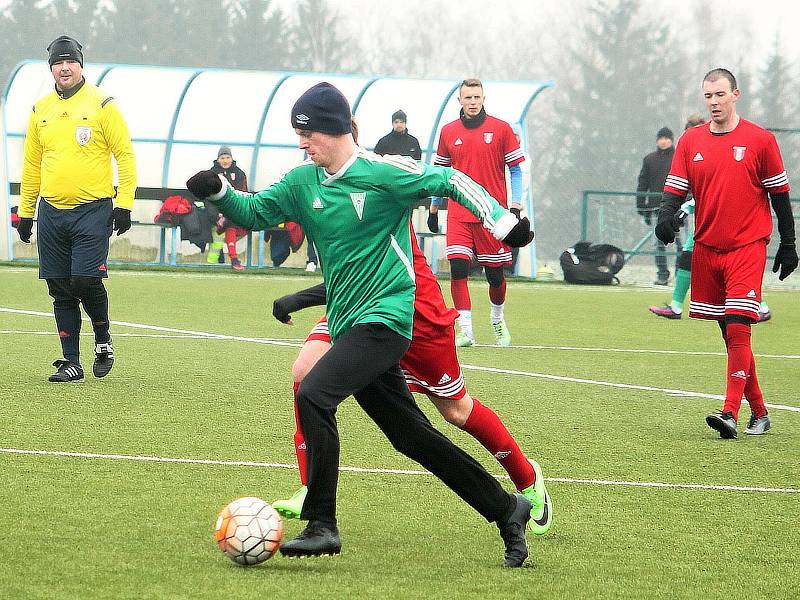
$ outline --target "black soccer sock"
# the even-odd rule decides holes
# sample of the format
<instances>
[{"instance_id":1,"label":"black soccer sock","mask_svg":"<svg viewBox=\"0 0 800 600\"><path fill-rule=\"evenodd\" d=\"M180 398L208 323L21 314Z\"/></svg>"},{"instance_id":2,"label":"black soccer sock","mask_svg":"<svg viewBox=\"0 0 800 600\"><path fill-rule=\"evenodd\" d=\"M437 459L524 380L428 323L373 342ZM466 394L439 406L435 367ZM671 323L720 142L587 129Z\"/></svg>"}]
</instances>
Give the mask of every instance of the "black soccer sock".
<instances>
[{"instance_id":1,"label":"black soccer sock","mask_svg":"<svg viewBox=\"0 0 800 600\"><path fill-rule=\"evenodd\" d=\"M73 289L76 296L80 299L87 314L90 318L94 332L95 343L103 343L110 341L108 306L108 295L101 277L90 277L76 276L71 279Z\"/></svg>"},{"instance_id":2,"label":"black soccer sock","mask_svg":"<svg viewBox=\"0 0 800 600\"><path fill-rule=\"evenodd\" d=\"M79 299L73 294L69 279L61 278L57 279L46 279L50 296L53 297L54 313L63 355L66 360L79 364L79 341L81 326L81 315L79 305Z\"/></svg>"}]
</instances>

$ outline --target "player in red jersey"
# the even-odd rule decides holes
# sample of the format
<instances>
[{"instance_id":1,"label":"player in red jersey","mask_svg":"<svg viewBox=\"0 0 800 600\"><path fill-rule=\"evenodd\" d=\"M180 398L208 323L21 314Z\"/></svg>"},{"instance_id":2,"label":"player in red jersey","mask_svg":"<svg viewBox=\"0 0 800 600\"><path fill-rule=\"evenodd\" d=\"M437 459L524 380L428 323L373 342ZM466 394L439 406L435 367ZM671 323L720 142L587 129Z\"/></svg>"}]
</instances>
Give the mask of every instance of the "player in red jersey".
<instances>
[{"instance_id":1,"label":"player in red jersey","mask_svg":"<svg viewBox=\"0 0 800 600\"><path fill-rule=\"evenodd\" d=\"M482 83L477 79L465 79L459 89L459 101L462 107L460 118L442 127L434 164L456 168L469 176L483 187L505 207L507 195L505 169L509 167L512 197L510 211L520 216L523 185L520 164L526 159L509 123L486 114ZM468 211L451 201L448 205L447 224L447 257L450 263L452 298L459 315L460 333L457 337L457 345L461 347L474 345L475 341L472 324L471 301L468 286L469 265L475 258L484 269L489 288L491 311L490 319L498 346L508 346L511 342L510 333L504 319L504 307L506 296L506 284L503 268L512 262L511 250L507 245L497 242ZM428 226L434 233L438 232L438 198L432 199Z\"/></svg>"},{"instance_id":2,"label":"player in red jersey","mask_svg":"<svg viewBox=\"0 0 800 600\"><path fill-rule=\"evenodd\" d=\"M727 374L725 400L721 411L706 418L707 424L726 439L737 438L737 418L743 395L749 403L752 412L745 434L762 435L771 425L757 378L751 343L751 323L758 321L767 245L772 232L770 202L777 217L780 242L772 270L784 280L798 265L793 217L789 197L789 184L779 149L773 134L738 115L735 107L740 94L734 75L726 69L714 69L705 76L702 87L711 122L687 130L679 140L665 188L655 233L664 243L671 243L680 226L679 207L690 190L695 198L695 244L692 259L690 317L718 321L727 349Z\"/></svg>"}]
</instances>

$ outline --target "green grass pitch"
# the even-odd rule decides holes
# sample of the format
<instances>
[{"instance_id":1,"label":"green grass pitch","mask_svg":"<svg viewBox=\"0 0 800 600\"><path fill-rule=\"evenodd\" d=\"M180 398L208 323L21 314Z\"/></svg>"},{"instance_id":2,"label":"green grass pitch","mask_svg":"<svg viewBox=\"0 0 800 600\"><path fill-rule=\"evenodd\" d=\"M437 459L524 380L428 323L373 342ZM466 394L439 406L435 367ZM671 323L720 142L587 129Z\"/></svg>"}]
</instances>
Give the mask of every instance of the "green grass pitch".
<instances>
[{"instance_id":1,"label":"green grass pitch","mask_svg":"<svg viewBox=\"0 0 800 600\"><path fill-rule=\"evenodd\" d=\"M800 497L799 292L769 290L773 321L754 326L753 345L774 428L764 437L750 438L742 433L750 411L742 407L739 441L723 441L703 423L705 415L720 407L724 384L724 350L716 325L695 320L667 321L647 313L647 305L666 302L669 291L628 287L594 288L527 282L510 283L507 316L514 348L492 348L484 281L472 282L477 347L460 352L470 392L499 413L527 453L541 462L555 506L553 530L541 539L529 535L531 555L526 569L502 570L502 543L496 531L431 475L342 471L338 504L343 553L333 558L290 560L278 556L255 568L239 568L216 549L212 537L217 510L234 498L252 494L268 501L291 494L299 483L293 465L290 369L300 342L321 312L313 309L297 315L291 328L271 318L272 299L319 280L281 270L237 275L219 271L142 272L113 270L108 283L112 319L129 323L113 326L118 364L103 381L91 377L92 337L81 339L88 381L78 385L47 384L52 361L60 357L46 289L33 268L0 267L0 449L0 532L0 598L450 598L795 598L800 590ZM383 470L419 470L419 466L397 454L350 398L339 410L343 467ZM469 436L445 423L423 396L418 401L433 422L499 476L504 474L498 463ZM211 463L128 460L133 456L207 460ZM18 450L77 453L96 457L22 453ZM222 335L216 338L176 333L173 329ZM286 536L297 534L302 524L288 521ZM290 340L285 344L263 343L265 339Z\"/></svg>"}]
</instances>

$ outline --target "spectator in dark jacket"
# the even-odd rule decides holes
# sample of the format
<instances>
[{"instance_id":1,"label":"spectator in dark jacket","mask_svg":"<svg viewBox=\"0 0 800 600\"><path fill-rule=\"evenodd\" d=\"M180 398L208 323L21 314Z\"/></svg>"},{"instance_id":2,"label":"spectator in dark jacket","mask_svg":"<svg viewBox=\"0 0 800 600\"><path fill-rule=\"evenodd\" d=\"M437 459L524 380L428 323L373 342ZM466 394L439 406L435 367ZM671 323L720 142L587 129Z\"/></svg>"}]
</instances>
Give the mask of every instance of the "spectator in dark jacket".
<instances>
[{"instance_id":1,"label":"spectator in dark jacket","mask_svg":"<svg viewBox=\"0 0 800 600\"><path fill-rule=\"evenodd\" d=\"M422 160L421 148L418 139L409 133L407 127L407 116L401 109L392 114L392 131L388 134L380 139L374 148L374 152L381 155L396 155L412 157L416 160Z\"/></svg>"},{"instance_id":2,"label":"spectator in dark jacket","mask_svg":"<svg viewBox=\"0 0 800 600\"><path fill-rule=\"evenodd\" d=\"M217 222L216 235L211 245L207 259L209 263L224 262L224 257L220 260L222 252L222 242L221 238L224 234L224 243L227 248L233 270L243 270L244 267L238 257L236 247L237 241L247 234L247 230L238 226L221 216ZM221 145L218 152L218 156L211 167L211 171L224 176L235 190L248 192L247 177L243 170L238 167L233 159L230 147Z\"/></svg>"},{"instance_id":3,"label":"spectator in dark jacket","mask_svg":"<svg viewBox=\"0 0 800 600\"><path fill-rule=\"evenodd\" d=\"M670 169L674 153L673 132L667 127L662 127L657 133L657 149L645 156L638 179L637 192L648 192L655 193L659 195L638 195L636 200L638 212L643 218L646 225L651 225L654 220L653 218L660 204L665 182ZM665 254L665 246L656 237L656 250L655 263L657 270L655 285L667 285L670 277ZM680 253L680 241L676 238L677 247Z\"/></svg>"}]
</instances>

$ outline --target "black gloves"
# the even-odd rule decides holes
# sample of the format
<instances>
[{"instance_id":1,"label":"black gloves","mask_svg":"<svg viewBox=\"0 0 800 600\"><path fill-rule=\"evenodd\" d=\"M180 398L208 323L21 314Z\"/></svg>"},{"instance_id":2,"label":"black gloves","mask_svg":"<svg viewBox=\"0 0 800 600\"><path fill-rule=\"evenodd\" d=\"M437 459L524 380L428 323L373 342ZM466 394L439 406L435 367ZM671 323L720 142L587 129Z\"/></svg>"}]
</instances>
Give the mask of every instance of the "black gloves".
<instances>
[{"instance_id":1,"label":"black gloves","mask_svg":"<svg viewBox=\"0 0 800 600\"><path fill-rule=\"evenodd\" d=\"M513 207L508 210L513 214L519 219L521 218L521 211L519 208Z\"/></svg>"},{"instance_id":2,"label":"black gloves","mask_svg":"<svg viewBox=\"0 0 800 600\"><path fill-rule=\"evenodd\" d=\"M113 226L113 231L117 231L117 236L121 235L131 228L131 210L119 207L114 207L107 223L107 226Z\"/></svg>"},{"instance_id":3,"label":"black gloves","mask_svg":"<svg viewBox=\"0 0 800 600\"><path fill-rule=\"evenodd\" d=\"M798 257L794 242L781 242L775 256L775 260L771 272L776 273L780 268L779 280L784 280L798 267Z\"/></svg>"},{"instance_id":4,"label":"black gloves","mask_svg":"<svg viewBox=\"0 0 800 600\"><path fill-rule=\"evenodd\" d=\"M429 229L432 233L439 233L438 212L435 213L429 213L427 220L427 225Z\"/></svg>"},{"instance_id":5,"label":"black gloves","mask_svg":"<svg viewBox=\"0 0 800 600\"><path fill-rule=\"evenodd\" d=\"M204 170L197 173L188 179L186 183L188 190L199 199L203 199L219 192L222 188L222 183L217 174L209 170Z\"/></svg>"},{"instance_id":6,"label":"black gloves","mask_svg":"<svg viewBox=\"0 0 800 600\"><path fill-rule=\"evenodd\" d=\"M294 293L277 299L273 303L273 309L272 313L275 319L284 324L290 324L292 320L291 317L291 313L296 312L298 308Z\"/></svg>"},{"instance_id":7,"label":"black gloves","mask_svg":"<svg viewBox=\"0 0 800 600\"><path fill-rule=\"evenodd\" d=\"M273 302L273 316L282 323L291 324L291 313L310 307L324 305L326 302L326 290L324 282L308 288L282 297L277 299Z\"/></svg>"},{"instance_id":8,"label":"black gloves","mask_svg":"<svg viewBox=\"0 0 800 600\"><path fill-rule=\"evenodd\" d=\"M522 247L530 243L534 237L534 233L531 229L531 225L529 219L523 216L503 240L504 243L511 247Z\"/></svg>"},{"instance_id":9,"label":"black gloves","mask_svg":"<svg viewBox=\"0 0 800 600\"><path fill-rule=\"evenodd\" d=\"M652 223L652 213L648 212L640 212L646 225L650 226Z\"/></svg>"},{"instance_id":10,"label":"black gloves","mask_svg":"<svg viewBox=\"0 0 800 600\"><path fill-rule=\"evenodd\" d=\"M18 234L21 241L25 243L30 243L31 239L33 224L33 218L20 218L17 228Z\"/></svg>"},{"instance_id":11,"label":"black gloves","mask_svg":"<svg viewBox=\"0 0 800 600\"><path fill-rule=\"evenodd\" d=\"M663 220L659 220L655 227L655 236L666 245L675 241L675 235L680 229L682 225L682 220L680 217L682 210L678 213L669 218Z\"/></svg>"}]
</instances>

